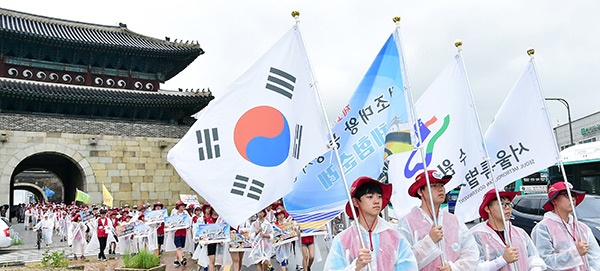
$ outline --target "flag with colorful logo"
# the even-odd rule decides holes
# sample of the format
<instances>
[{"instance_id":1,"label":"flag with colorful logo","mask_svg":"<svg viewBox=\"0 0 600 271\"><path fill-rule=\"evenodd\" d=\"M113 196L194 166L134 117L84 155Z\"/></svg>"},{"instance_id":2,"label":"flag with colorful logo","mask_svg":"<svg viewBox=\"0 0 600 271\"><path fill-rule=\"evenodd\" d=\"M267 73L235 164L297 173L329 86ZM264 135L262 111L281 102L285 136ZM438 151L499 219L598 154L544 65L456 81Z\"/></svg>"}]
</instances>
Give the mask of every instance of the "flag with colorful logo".
<instances>
[{"instance_id":1,"label":"flag with colorful logo","mask_svg":"<svg viewBox=\"0 0 600 271\"><path fill-rule=\"evenodd\" d=\"M75 200L78 201L85 203L88 203L90 196L86 193L78 189L76 189L76 196Z\"/></svg>"},{"instance_id":2,"label":"flag with colorful logo","mask_svg":"<svg viewBox=\"0 0 600 271\"><path fill-rule=\"evenodd\" d=\"M109 207L113 207L113 198L111 194L104 184L103 185L103 204Z\"/></svg>"},{"instance_id":3,"label":"flag with colorful logo","mask_svg":"<svg viewBox=\"0 0 600 271\"><path fill-rule=\"evenodd\" d=\"M330 144L339 148L341 164L349 186L360 176L369 176L376 179L380 177L384 164L384 158L395 152L412 150L410 130L412 117L405 85L405 75L399 33L397 29L387 40L356 89L349 102L343 109L333 128L334 137ZM292 216L302 229L304 235L309 235L314 232L343 211L348 199L337 158L332 149L309 163L298 176L293 191L285 196L283 200L287 212Z\"/></svg>"},{"instance_id":4,"label":"flag with colorful logo","mask_svg":"<svg viewBox=\"0 0 600 271\"><path fill-rule=\"evenodd\" d=\"M481 176L490 175L490 169L486 167L483 143L475 109L471 96L466 73L460 55L457 54L450 63L437 77L421 96L415 105L417 122L414 129L419 129L419 133L422 139L425 156L423 160L418 148L409 152L400 153L390 156L388 176L393 185L394 193L391 200L394 212L399 218L408 213L412 207L420 204L420 200L409 196L408 189L414 181L415 177L425 169L435 170L444 175L453 175L452 180L445 186L447 191L463 184L474 188L484 181Z\"/></svg>"},{"instance_id":5,"label":"flag with colorful logo","mask_svg":"<svg viewBox=\"0 0 600 271\"><path fill-rule=\"evenodd\" d=\"M298 26L294 26L264 55L245 73L231 84L223 95L210 103L200 114L199 118L186 134L168 153L168 160L175 168L183 180L211 204L216 211L231 225L239 225L251 216L280 198L292 190L294 178L303 167L314 158L326 152L327 146L326 127L307 56Z\"/></svg>"},{"instance_id":6,"label":"flag with colorful logo","mask_svg":"<svg viewBox=\"0 0 600 271\"><path fill-rule=\"evenodd\" d=\"M558 162L559 156L556 146L553 132L546 109L545 103L535 69L532 58L515 84L495 116L494 120L488 128L484 136L490 158L491 166L497 187L500 189L516 180L546 168ZM479 217L477 208L472 207L480 205L486 192L494 187L491 176L479 176L480 181L477 186L464 186L461 190L456 203L456 215L463 221L470 221Z\"/></svg>"}]
</instances>

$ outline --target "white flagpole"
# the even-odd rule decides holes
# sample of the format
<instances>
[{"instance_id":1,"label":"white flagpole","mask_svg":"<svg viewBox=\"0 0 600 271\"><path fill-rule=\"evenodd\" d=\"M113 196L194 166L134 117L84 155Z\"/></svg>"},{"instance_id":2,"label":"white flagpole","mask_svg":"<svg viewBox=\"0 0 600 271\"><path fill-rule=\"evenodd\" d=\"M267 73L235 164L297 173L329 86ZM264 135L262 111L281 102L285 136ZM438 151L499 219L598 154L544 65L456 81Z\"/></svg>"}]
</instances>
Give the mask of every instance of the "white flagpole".
<instances>
[{"instance_id":1,"label":"white flagpole","mask_svg":"<svg viewBox=\"0 0 600 271\"><path fill-rule=\"evenodd\" d=\"M407 91L411 110L412 122L413 126L417 125L415 130L419 145L417 148L419 149L419 152L424 169L426 184L428 188L428 193L430 204L432 219L434 226L438 226L438 213L433 202L433 198L431 189L431 185L428 173L425 150L424 151L422 138L417 123L416 108L415 110L414 102L406 68L404 54L404 50L401 49L403 69L406 75L404 78L406 82ZM401 18L398 16L393 18L393 20L396 24L396 31L399 38L400 48L402 48L402 41L400 31L400 22ZM440 243L443 241L443 237L437 244L438 248L442 251L441 255L442 265L446 264L446 259L444 251L444 246Z\"/></svg>"},{"instance_id":2,"label":"white flagpole","mask_svg":"<svg viewBox=\"0 0 600 271\"><path fill-rule=\"evenodd\" d=\"M562 158L559 151L557 142L554 132L552 134L554 141L554 149L556 153L558 160L558 164L566 187L567 193L572 210L574 221L575 228L578 223L578 219L571 191L571 185L567 178L563 163ZM546 123L549 129L552 130L552 128L548 114L547 108L545 104L545 101L542 88L540 83L534 56L535 52L535 48L528 48L527 53L530 57L535 75L537 84L540 91L541 99L543 103L546 114ZM588 271L589 265L585 255L581 257ZM579 240L582 240L582 234L578 228L576 234L579 238Z\"/></svg>"},{"instance_id":3,"label":"white flagpole","mask_svg":"<svg viewBox=\"0 0 600 271\"><path fill-rule=\"evenodd\" d=\"M357 230L359 240L362 249L366 248L360 229L359 219L353 206L352 198L350 192L345 174L341 162L341 158L339 154L338 148L331 144L333 148L336 158L337 158L338 164L344 185L345 189L349 202L352 215L354 218L355 226ZM315 89L317 97L319 101L320 106L327 125L328 131L333 144L335 144L333 132L329 124L329 120L326 113L320 92L318 88L316 77L313 72L311 63L306 50L304 50L307 60L313 85ZM300 20L299 19L300 11L292 11L292 15L296 21L296 30L301 41L302 47L306 48L300 31L299 24ZM367 269L371 270L370 264L367 264Z\"/></svg>"},{"instance_id":4,"label":"white flagpole","mask_svg":"<svg viewBox=\"0 0 600 271\"><path fill-rule=\"evenodd\" d=\"M493 170L491 166L491 161L488 150L481 127L480 120L476 108L469 79L467 75L466 68L462 54L462 49L463 41L457 40L454 45L458 49L458 53L465 76L467 82L469 98L470 98L470 105L475 115L480 136L482 140L482 144L484 151L485 155L484 159L490 169L490 174L495 192L495 194L500 211L503 218L504 232L504 240L506 240L506 244L509 248L512 246L509 224L504 218L504 209L502 205L498 187L495 180L495 176ZM515 261L509 266L513 270L519 270Z\"/></svg>"}]
</instances>

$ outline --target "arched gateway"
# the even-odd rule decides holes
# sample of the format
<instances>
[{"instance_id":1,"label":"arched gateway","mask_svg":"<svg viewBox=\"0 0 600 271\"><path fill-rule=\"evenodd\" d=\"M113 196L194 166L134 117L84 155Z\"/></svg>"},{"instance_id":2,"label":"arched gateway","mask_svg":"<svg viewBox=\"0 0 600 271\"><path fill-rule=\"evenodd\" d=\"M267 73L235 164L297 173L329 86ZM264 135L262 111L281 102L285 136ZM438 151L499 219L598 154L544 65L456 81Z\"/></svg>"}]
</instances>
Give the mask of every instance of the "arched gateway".
<instances>
[{"instance_id":1,"label":"arched gateway","mask_svg":"<svg viewBox=\"0 0 600 271\"><path fill-rule=\"evenodd\" d=\"M191 116L201 110L214 98L209 90L161 90L161 85L181 72L204 52L198 42L177 42L145 36L129 30L125 23L114 26L65 20L0 8L0 23L0 36L0 132L0 205L14 203L14 189L24 189L39 194L44 185L44 181L35 180L35 173L52 175L58 198L69 203L75 198L75 188L88 193L90 205L102 203L102 190L104 185L112 194L115 205L128 204L140 204L159 200L168 205L174 204L182 194L191 194L192 190L166 161L167 152L185 133L195 121Z\"/></svg>"},{"instance_id":2,"label":"arched gateway","mask_svg":"<svg viewBox=\"0 0 600 271\"><path fill-rule=\"evenodd\" d=\"M13 201L15 186L15 177L20 173L31 168L40 169L44 169L54 173L62 182L64 189L63 196L65 202L69 203L75 199L76 188L87 192L87 185L96 183L92 168L89 162L85 159L83 155L75 150L62 145L50 144L39 144L25 149L12 156L5 165L0 178L0 187L10 187L8 202L13 205Z\"/></svg>"}]
</instances>

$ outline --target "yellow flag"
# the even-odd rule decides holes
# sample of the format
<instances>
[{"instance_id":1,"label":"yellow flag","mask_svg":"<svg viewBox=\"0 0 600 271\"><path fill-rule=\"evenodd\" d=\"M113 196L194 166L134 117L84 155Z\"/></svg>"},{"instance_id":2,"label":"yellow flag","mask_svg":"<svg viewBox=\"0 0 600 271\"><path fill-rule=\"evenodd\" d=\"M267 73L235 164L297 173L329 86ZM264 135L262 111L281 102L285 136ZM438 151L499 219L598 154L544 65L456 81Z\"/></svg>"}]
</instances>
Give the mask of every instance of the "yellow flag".
<instances>
[{"instance_id":1,"label":"yellow flag","mask_svg":"<svg viewBox=\"0 0 600 271\"><path fill-rule=\"evenodd\" d=\"M113 207L113 198L109 191L105 186L103 183L103 204L110 207Z\"/></svg>"},{"instance_id":2,"label":"yellow flag","mask_svg":"<svg viewBox=\"0 0 600 271\"><path fill-rule=\"evenodd\" d=\"M89 199L89 195L88 194L83 192L78 189L76 189L76 196L75 200L78 201L80 201L84 203L88 203Z\"/></svg>"}]
</instances>

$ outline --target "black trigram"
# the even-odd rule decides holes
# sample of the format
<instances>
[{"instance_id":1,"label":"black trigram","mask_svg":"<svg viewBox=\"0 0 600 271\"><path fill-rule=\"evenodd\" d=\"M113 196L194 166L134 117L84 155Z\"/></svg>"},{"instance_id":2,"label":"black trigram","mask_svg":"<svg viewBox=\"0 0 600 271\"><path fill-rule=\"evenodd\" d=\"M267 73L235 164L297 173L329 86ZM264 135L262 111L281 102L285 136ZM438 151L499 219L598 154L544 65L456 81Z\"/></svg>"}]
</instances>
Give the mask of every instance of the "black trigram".
<instances>
[{"instance_id":1,"label":"black trigram","mask_svg":"<svg viewBox=\"0 0 600 271\"><path fill-rule=\"evenodd\" d=\"M298 159L300 158L301 142L302 138L302 134L303 126L299 124L296 124L293 145L292 157Z\"/></svg>"},{"instance_id":2,"label":"black trigram","mask_svg":"<svg viewBox=\"0 0 600 271\"><path fill-rule=\"evenodd\" d=\"M217 143L219 139L218 132L217 128L213 128L211 129L196 130L197 143L200 145L198 149L199 155L199 160L202 161L207 159L220 158L220 148Z\"/></svg>"},{"instance_id":3,"label":"black trigram","mask_svg":"<svg viewBox=\"0 0 600 271\"><path fill-rule=\"evenodd\" d=\"M239 175L236 175L235 180L233 183L233 186L230 192L237 195L243 196L247 196L247 197L258 201L263 191L264 183L254 179L252 181L247 177Z\"/></svg>"},{"instance_id":4,"label":"black trigram","mask_svg":"<svg viewBox=\"0 0 600 271\"><path fill-rule=\"evenodd\" d=\"M269 75L267 79L266 88L284 96L291 99L293 95L294 86L296 79L294 76L284 71L271 67Z\"/></svg>"}]
</instances>

